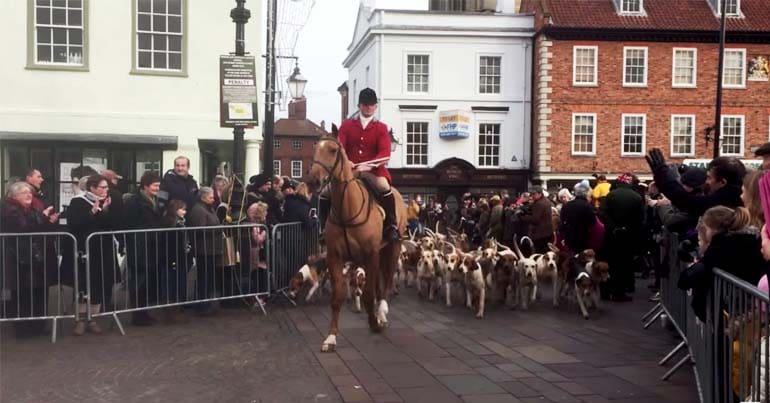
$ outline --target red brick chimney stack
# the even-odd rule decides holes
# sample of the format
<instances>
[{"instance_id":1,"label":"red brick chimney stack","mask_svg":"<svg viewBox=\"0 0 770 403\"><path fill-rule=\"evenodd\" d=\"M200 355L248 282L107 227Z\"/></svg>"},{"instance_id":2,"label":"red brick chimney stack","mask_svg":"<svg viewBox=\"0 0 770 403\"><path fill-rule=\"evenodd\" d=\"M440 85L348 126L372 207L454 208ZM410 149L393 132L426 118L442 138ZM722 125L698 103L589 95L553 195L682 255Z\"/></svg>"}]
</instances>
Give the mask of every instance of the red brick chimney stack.
<instances>
[{"instance_id":1,"label":"red brick chimney stack","mask_svg":"<svg viewBox=\"0 0 770 403\"><path fill-rule=\"evenodd\" d=\"M296 120L306 120L307 116L306 111L307 111L306 98L302 97L304 98L294 99L289 103L288 119Z\"/></svg>"}]
</instances>

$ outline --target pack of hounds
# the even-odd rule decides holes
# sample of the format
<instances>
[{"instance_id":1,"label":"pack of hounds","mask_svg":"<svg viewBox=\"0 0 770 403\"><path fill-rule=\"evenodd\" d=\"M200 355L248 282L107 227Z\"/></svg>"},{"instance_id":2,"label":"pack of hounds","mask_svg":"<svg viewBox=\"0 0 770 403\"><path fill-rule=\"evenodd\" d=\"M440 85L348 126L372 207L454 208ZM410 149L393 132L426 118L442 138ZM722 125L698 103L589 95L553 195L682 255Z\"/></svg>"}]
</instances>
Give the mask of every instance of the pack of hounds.
<instances>
[{"instance_id":1,"label":"pack of hounds","mask_svg":"<svg viewBox=\"0 0 770 403\"><path fill-rule=\"evenodd\" d=\"M520 240L514 238L513 248L501 244L494 239L486 239L480 247L471 251L467 235L448 230L446 235L426 228L425 235L419 238L412 234L409 239L402 240L402 251L394 281L396 285L394 292L398 293L405 287L416 287L419 297L434 301L443 291L445 304L451 308L454 298L464 296L465 306L473 311L477 318L484 318L486 300L494 300L513 309L526 309L539 300L538 286L542 283L550 283L553 289L552 306L558 307L565 302L577 304L581 316L588 319L592 310L598 309L599 285L609 279L609 264L597 260L595 252L591 248L574 254L549 243L549 252L524 256L519 245L528 244L533 250L531 238L524 237ZM306 303L319 299L323 290L329 288L329 279L325 255L310 257L292 278L289 287L289 296L295 299L303 288L309 289L305 296ZM348 262L342 271L346 278L348 300L352 302L355 312L361 312L361 298L366 279L365 270L361 267L354 268Z\"/></svg>"}]
</instances>

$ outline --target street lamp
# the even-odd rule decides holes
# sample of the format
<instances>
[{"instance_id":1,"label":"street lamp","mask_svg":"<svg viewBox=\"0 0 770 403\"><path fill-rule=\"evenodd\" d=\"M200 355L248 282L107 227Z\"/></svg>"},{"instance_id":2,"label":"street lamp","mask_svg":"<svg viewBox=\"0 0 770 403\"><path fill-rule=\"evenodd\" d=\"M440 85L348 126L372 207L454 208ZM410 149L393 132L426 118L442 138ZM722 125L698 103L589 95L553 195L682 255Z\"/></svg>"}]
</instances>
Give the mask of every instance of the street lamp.
<instances>
[{"instance_id":1,"label":"street lamp","mask_svg":"<svg viewBox=\"0 0 770 403\"><path fill-rule=\"evenodd\" d=\"M287 80L288 88L292 99L299 99L304 97L304 92L307 81L304 77L300 72L298 65L295 65L294 71L291 75Z\"/></svg>"},{"instance_id":2,"label":"street lamp","mask_svg":"<svg viewBox=\"0 0 770 403\"><path fill-rule=\"evenodd\" d=\"M391 141L391 152L395 152L395 151L397 147L400 143L398 139L394 136L394 132L392 128L390 128L388 133L389 133Z\"/></svg>"}]
</instances>

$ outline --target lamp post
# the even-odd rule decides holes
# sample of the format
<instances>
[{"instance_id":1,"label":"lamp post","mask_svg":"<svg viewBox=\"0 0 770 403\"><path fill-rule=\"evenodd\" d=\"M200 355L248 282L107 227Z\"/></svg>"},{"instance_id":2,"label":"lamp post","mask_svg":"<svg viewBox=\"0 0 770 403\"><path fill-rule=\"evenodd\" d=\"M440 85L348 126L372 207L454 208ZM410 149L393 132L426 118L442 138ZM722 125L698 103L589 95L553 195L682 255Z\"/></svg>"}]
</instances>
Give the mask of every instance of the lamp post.
<instances>
[{"instance_id":1,"label":"lamp post","mask_svg":"<svg viewBox=\"0 0 770 403\"><path fill-rule=\"evenodd\" d=\"M392 128L390 128L388 133L389 133L391 141L390 143L391 145L391 152L395 152L395 151L397 147L400 143L398 139L394 136L394 132Z\"/></svg>"},{"instance_id":2,"label":"lamp post","mask_svg":"<svg viewBox=\"0 0 770 403\"><path fill-rule=\"evenodd\" d=\"M287 80L288 88L292 99L300 99L304 97L304 91L307 83L307 79L301 74L297 63L295 63L295 67L293 72Z\"/></svg>"},{"instance_id":3,"label":"lamp post","mask_svg":"<svg viewBox=\"0 0 770 403\"><path fill-rule=\"evenodd\" d=\"M231 209L231 213L236 223L241 219L240 215L241 207L241 197L243 194L243 182L245 159L244 126L236 125L233 130L234 139L233 140L232 175L233 185L230 205ZM231 10L230 15L236 26L235 43L235 56L245 56L245 25L251 17L250 10L246 9L244 5L246 0L236 0L236 7Z\"/></svg>"},{"instance_id":4,"label":"lamp post","mask_svg":"<svg viewBox=\"0 0 770 403\"><path fill-rule=\"evenodd\" d=\"M726 30L726 6L727 0L722 0L720 6L721 16L720 20L719 51L718 66L717 89L715 111L715 122L713 134L713 158L717 158L720 154L721 126L721 116L723 80L724 53Z\"/></svg>"}]
</instances>

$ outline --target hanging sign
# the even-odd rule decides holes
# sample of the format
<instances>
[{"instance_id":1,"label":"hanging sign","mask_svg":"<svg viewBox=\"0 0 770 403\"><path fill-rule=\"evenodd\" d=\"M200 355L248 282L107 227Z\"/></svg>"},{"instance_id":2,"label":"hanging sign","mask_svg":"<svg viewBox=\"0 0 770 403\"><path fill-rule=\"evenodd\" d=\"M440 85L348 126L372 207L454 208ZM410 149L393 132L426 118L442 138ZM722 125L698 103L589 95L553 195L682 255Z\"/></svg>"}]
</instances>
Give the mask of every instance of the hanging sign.
<instances>
[{"instance_id":1,"label":"hanging sign","mask_svg":"<svg viewBox=\"0 0 770 403\"><path fill-rule=\"evenodd\" d=\"M460 110L452 110L450 111L444 111L440 112L439 121L439 137L448 139L455 138L467 138L470 136L471 120L472 117L471 112Z\"/></svg>"},{"instance_id":2,"label":"hanging sign","mask_svg":"<svg viewBox=\"0 0 770 403\"><path fill-rule=\"evenodd\" d=\"M700 168L706 170L709 164L713 160L707 159L684 159L683 164L688 166ZM742 159L740 160L747 169L760 170L762 164L762 160L756 159Z\"/></svg>"},{"instance_id":3,"label":"hanging sign","mask_svg":"<svg viewBox=\"0 0 770 403\"><path fill-rule=\"evenodd\" d=\"M220 127L234 127L238 126L251 127L258 125L257 83L255 57L249 56L221 55L220 60Z\"/></svg>"}]
</instances>

